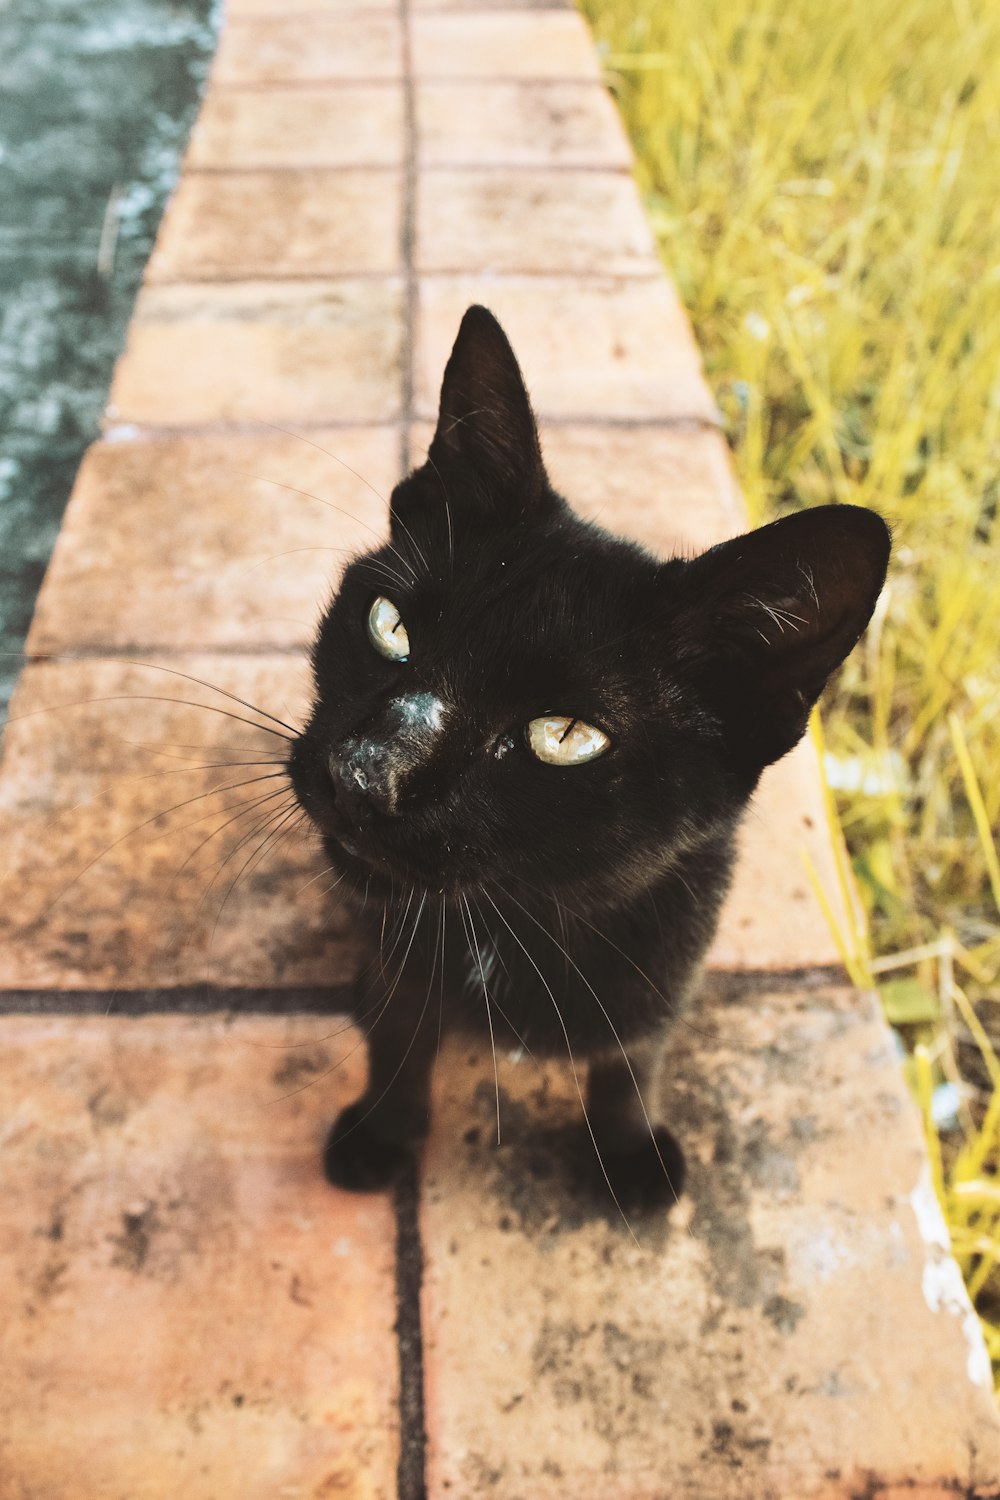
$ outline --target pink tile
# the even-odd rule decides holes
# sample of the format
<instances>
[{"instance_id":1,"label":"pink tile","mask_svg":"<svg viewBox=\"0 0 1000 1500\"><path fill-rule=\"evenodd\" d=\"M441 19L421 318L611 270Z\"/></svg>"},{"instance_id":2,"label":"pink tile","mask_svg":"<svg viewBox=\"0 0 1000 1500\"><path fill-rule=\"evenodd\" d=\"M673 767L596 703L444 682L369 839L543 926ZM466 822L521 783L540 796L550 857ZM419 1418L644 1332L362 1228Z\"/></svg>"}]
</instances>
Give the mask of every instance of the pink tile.
<instances>
[{"instance_id":1,"label":"pink tile","mask_svg":"<svg viewBox=\"0 0 1000 1500\"><path fill-rule=\"evenodd\" d=\"M234 656L201 654L135 663L88 659L29 665L14 695L0 766L0 882L0 990L106 990L112 1014L120 991L202 986L219 989L316 986L343 994L360 960L353 919L337 901L317 841L298 816L278 823L293 806L282 766L287 743L267 713L294 727L299 724L310 692L307 664L299 655Z\"/></svg>"},{"instance_id":2,"label":"pink tile","mask_svg":"<svg viewBox=\"0 0 1000 1500\"><path fill-rule=\"evenodd\" d=\"M418 79L450 78L529 78L598 79L601 73L586 22L574 10L487 10L463 14L416 13L412 22L414 68Z\"/></svg>"},{"instance_id":3,"label":"pink tile","mask_svg":"<svg viewBox=\"0 0 1000 1500\"><path fill-rule=\"evenodd\" d=\"M418 190L417 265L420 272L522 272L660 276L660 269L653 238L632 178L617 172L516 169L428 170L422 174Z\"/></svg>"},{"instance_id":4,"label":"pink tile","mask_svg":"<svg viewBox=\"0 0 1000 1500\"><path fill-rule=\"evenodd\" d=\"M419 160L422 166L581 166L629 169L633 157L619 116L608 92L597 82L567 83L534 80L463 83L459 79L440 83L418 83L416 94Z\"/></svg>"},{"instance_id":5,"label":"pink tile","mask_svg":"<svg viewBox=\"0 0 1000 1500\"><path fill-rule=\"evenodd\" d=\"M399 175L381 171L283 170L206 174L190 173L180 181L170 203L145 275L148 282L300 276L317 277L399 271L402 187Z\"/></svg>"},{"instance_id":6,"label":"pink tile","mask_svg":"<svg viewBox=\"0 0 1000 1500\"><path fill-rule=\"evenodd\" d=\"M211 285L148 286L138 298L126 349L116 368L106 415L110 422L157 426L184 426L229 421L263 420L281 423L384 421L398 416L401 398L402 288L396 279L359 281L247 282Z\"/></svg>"},{"instance_id":7,"label":"pink tile","mask_svg":"<svg viewBox=\"0 0 1000 1500\"><path fill-rule=\"evenodd\" d=\"M403 159L403 100L399 83L350 86L280 87L252 90L210 89L192 131L185 166L189 170L222 170L282 167L399 166Z\"/></svg>"},{"instance_id":8,"label":"pink tile","mask_svg":"<svg viewBox=\"0 0 1000 1500\"><path fill-rule=\"evenodd\" d=\"M399 433L393 428L312 429L300 436L261 429L257 434L175 438L94 444L83 461L39 599L28 645L32 653L58 652L80 647L206 650L219 647L266 648L309 644L332 585L348 555L371 546L385 533L390 489L398 477ZM136 587L122 588L122 578L136 579Z\"/></svg>"},{"instance_id":9,"label":"pink tile","mask_svg":"<svg viewBox=\"0 0 1000 1500\"><path fill-rule=\"evenodd\" d=\"M402 49L399 16L390 9L382 11L361 11L355 14L312 15L307 19L279 14L263 18L243 17L231 21L223 30L212 71L212 86L369 79L398 78L402 73Z\"/></svg>"},{"instance_id":10,"label":"pink tile","mask_svg":"<svg viewBox=\"0 0 1000 1500\"><path fill-rule=\"evenodd\" d=\"M0 1407L4 1411L3 1492L6 1497L49 1496L271 1500L279 1496L393 1496L398 1452L393 1217L386 1197L353 1197L326 1186L319 1156L329 1119L362 1085L357 1039L331 1019L148 1018L140 1023L102 1018L40 1019L2 1018L5 1212L0 1230L0 1322L4 1330Z\"/></svg>"}]
</instances>

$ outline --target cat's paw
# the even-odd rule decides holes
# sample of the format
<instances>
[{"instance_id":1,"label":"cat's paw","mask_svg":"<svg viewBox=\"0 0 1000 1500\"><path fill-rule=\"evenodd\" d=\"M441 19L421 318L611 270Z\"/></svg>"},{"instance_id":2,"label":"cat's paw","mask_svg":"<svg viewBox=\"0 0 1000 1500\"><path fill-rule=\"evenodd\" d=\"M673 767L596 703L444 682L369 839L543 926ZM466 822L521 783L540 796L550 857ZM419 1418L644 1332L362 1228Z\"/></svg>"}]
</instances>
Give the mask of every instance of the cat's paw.
<instances>
[{"instance_id":1,"label":"cat's paw","mask_svg":"<svg viewBox=\"0 0 1000 1500\"><path fill-rule=\"evenodd\" d=\"M334 1186L356 1192L378 1192L392 1187L404 1174L414 1159L414 1153L409 1147L386 1141L372 1130L365 1101L361 1100L342 1111L331 1130L324 1150L323 1165L327 1180Z\"/></svg>"},{"instance_id":2,"label":"cat's paw","mask_svg":"<svg viewBox=\"0 0 1000 1500\"><path fill-rule=\"evenodd\" d=\"M646 1135L627 1151L602 1152L604 1172L597 1168L603 1180L604 1173L621 1211L627 1217L672 1207L680 1197L686 1177L686 1164L682 1149L671 1133L664 1126L656 1126L652 1135Z\"/></svg>"}]
</instances>

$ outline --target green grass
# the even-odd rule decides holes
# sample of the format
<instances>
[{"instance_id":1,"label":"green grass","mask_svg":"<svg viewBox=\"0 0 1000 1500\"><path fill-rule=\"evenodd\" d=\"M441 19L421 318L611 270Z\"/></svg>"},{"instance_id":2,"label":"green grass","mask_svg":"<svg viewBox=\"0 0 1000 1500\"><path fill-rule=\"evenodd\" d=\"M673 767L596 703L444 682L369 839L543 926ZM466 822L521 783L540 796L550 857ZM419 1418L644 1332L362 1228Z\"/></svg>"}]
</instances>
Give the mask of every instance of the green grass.
<instances>
[{"instance_id":1,"label":"green grass","mask_svg":"<svg viewBox=\"0 0 1000 1500\"><path fill-rule=\"evenodd\" d=\"M867 637L824 700L826 763L867 919L867 934L853 935L853 970L879 979L887 1009L909 1044L911 1081L924 1109L939 1190L960 1260L1000 1369L1000 1065L1000 597L1000 10L991 0L645 0L583 0L638 154L639 174L664 256L690 311L754 521L831 499L874 507L890 521L896 538L891 581ZM932 1120L949 1081L962 1084L956 1124L939 1132Z\"/></svg>"}]
</instances>

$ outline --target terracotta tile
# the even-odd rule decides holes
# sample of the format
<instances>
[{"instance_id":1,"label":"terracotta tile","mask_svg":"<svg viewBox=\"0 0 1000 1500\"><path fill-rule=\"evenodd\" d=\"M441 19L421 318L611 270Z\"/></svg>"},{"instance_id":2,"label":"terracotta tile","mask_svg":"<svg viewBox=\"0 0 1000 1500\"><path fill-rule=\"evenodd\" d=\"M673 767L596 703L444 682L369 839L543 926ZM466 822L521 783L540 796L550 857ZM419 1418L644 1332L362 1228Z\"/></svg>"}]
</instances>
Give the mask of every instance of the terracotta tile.
<instances>
[{"instance_id":1,"label":"terracotta tile","mask_svg":"<svg viewBox=\"0 0 1000 1500\"><path fill-rule=\"evenodd\" d=\"M420 272L457 272L596 273L612 276L659 275L660 267L650 229L631 177L612 172L543 171L519 168L470 171L430 170L421 174L418 189L417 265Z\"/></svg>"},{"instance_id":2,"label":"terracotta tile","mask_svg":"<svg viewBox=\"0 0 1000 1500\"><path fill-rule=\"evenodd\" d=\"M183 176L171 200L146 272L146 282L265 277L347 275L400 270L401 176L383 171L284 171L203 174Z\"/></svg>"},{"instance_id":3,"label":"terracotta tile","mask_svg":"<svg viewBox=\"0 0 1000 1500\"><path fill-rule=\"evenodd\" d=\"M468 85L458 82L418 83L416 93L419 159L423 165L460 165L593 166L628 169L633 157L617 111L606 89L597 83L524 82L480 82Z\"/></svg>"},{"instance_id":4,"label":"terracotta tile","mask_svg":"<svg viewBox=\"0 0 1000 1500\"><path fill-rule=\"evenodd\" d=\"M391 10L347 15L314 15L305 20L298 16L234 19L223 29L212 70L213 86L394 78L402 76L402 49L399 16Z\"/></svg>"},{"instance_id":5,"label":"terracotta tile","mask_svg":"<svg viewBox=\"0 0 1000 1500\"><path fill-rule=\"evenodd\" d=\"M766 769L738 835L739 854L733 883L707 963L709 969L771 971L842 967L843 957L816 889L816 881L849 952L854 948L850 933L864 924L860 905L848 913L835 860L824 802L821 765L812 742L807 738L779 763Z\"/></svg>"},{"instance_id":6,"label":"terracotta tile","mask_svg":"<svg viewBox=\"0 0 1000 1500\"><path fill-rule=\"evenodd\" d=\"M867 999L842 990L749 995L740 1005L707 998L675 1033L664 1106L687 1150L690 1184L678 1210L633 1221L634 1240L608 1199L603 1213L569 1184L567 1127L581 1132L579 1104L566 1066L500 1058L502 1145L496 1146L493 1067L488 1055L452 1046L439 1067L436 1120L427 1154L422 1205L430 1500L529 1495L535 1500L677 1497L739 1500L883 1493L877 1485L947 1484L966 1494L971 1465L981 1481L1000 1473L1000 1427L980 1336L947 1253L921 1236L935 1216L920 1134L885 1028Z\"/></svg>"},{"instance_id":7,"label":"terracotta tile","mask_svg":"<svg viewBox=\"0 0 1000 1500\"><path fill-rule=\"evenodd\" d=\"M697 552L748 528L744 506L733 476L728 450L722 434L702 428L652 427L633 428L565 425L543 427L544 456L554 484L584 517L641 542L663 556Z\"/></svg>"},{"instance_id":8,"label":"terracotta tile","mask_svg":"<svg viewBox=\"0 0 1000 1500\"><path fill-rule=\"evenodd\" d=\"M401 287L397 279L361 281L278 283L255 281L213 286L179 285L145 288L137 301L125 353L116 368L107 410L109 421L167 426L257 419L276 422L377 421L396 417L400 402Z\"/></svg>"},{"instance_id":9,"label":"terracotta tile","mask_svg":"<svg viewBox=\"0 0 1000 1500\"><path fill-rule=\"evenodd\" d=\"M398 166L403 160L403 107L401 86L387 83L374 85L280 88L250 91L210 89L191 134L185 165L187 169L244 169L277 167Z\"/></svg>"},{"instance_id":10,"label":"terracotta tile","mask_svg":"<svg viewBox=\"0 0 1000 1500\"><path fill-rule=\"evenodd\" d=\"M81 647L206 650L218 647L263 648L307 644L346 556L373 544L386 525L387 497L398 476L399 437L397 428L311 430L302 437L268 432L253 436L191 437L95 444L84 459L36 608L28 649L33 653L59 652ZM122 578L135 579L136 587L121 588Z\"/></svg>"},{"instance_id":11,"label":"terracotta tile","mask_svg":"<svg viewBox=\"0 0 1000 1500\"><path fill-rule=\"evenodd\" d=\"M218 988L320 986L334 998L350 982L359 959L351 920L330 891L318 845L297 819L280 826L287 835L268 850L262 840L290 801L279 762L286 743L265 716L178 673L202 679L295 726L306 702L309 670L297 654L248 657L200 655L146 658L146 665L87 659L28 666L16 689L0 767L0 990L138 990L210 985Z\"/></svg>"},{"instance_id":12,"label":"terracotta tile","mask_svg":"<svg viewBox=\"0 0 1000 1500\"><path fill-rule=\"evenodd\" d=\"M595 50L585 22L575 11L483 11L473 14L416 14L412 23L414 69L418 78L452 77L597 79L601 76Z\"/></svg>"},{"instance_id":13,"label":"terracotta tile","mask_svg":"<svg viewBox=\"0 0 1000 1500\"><path fill-rule=\"evenodd\" d=\"M207 1500L342 1495L368 1500L395 1495L397 1440L393 1221L387 1200L336 1194L320 1177L319 1152L328 1119L360 1085L355 1034L331 1036L331 1020L146 1019L141 1024L93 1018L51 1021L0 1019L3 1053L4 1211L0 1234L0 1318L4 1331L0 1405L4 1413L4 1496L129 1496L129 1500Z\"/></svg>"},{"instance_id":14,"label":"terracotta tile","mask_svg":"<svg viewBox=\"0 0 1000 1500\"><path fill-rule=\"evenodd\" d=\"M715 409L702 376L700 359L683 308L667 279L616 282L597 278L495 277L478 276L423 278L419 287L416 394L418 415L430 418L436 413L441 376L464 311L471 303L483 302L500 318L520 359L537 411L543 416L603 420L618 418L715 418Z\"/></svg>"},{"instance_id":15,"label":"terracotta tile","mask_svg":"<svg viewBox=\"0 0 1000 1500\"><path fill-rule=\"evenodd\" d=\"M850 932L825 814L820 763L810 739L765 772L739 833L739 855L734 883L723 911L717 936L708 958L709 967L720 969L778 970L841 966L841 956L810 877L810 865L832 910L839 932Z\"/></svg>"}]
</instances>

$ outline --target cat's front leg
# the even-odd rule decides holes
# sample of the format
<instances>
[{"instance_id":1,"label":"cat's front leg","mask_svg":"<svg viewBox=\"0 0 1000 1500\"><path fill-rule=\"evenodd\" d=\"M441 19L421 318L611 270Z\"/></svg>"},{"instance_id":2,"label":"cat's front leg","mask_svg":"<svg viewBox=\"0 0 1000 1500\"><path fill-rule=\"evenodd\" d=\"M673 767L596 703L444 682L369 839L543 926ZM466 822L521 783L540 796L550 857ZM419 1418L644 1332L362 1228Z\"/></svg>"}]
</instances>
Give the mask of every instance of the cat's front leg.
<instances>
[{"instance_id":1,"label":"cat's front leg","mask_svg":"<svg viewBox=\"0 0 1000 1500\"><path fill-rule=\"evenodd\" d=\"M594 1059L590 1064L586 1101L587 1117L599 1158L597 1173L607 1180L621 1210L626 1214L670 1206L677 1201L684 1185L686 1170L682 1148L658 1117L658 1084L665 1039L658 1035Z\"/></svg>"},{"instance_id":2,"label":"cat's front leg","mask_svg":"<svg viewBox=\"0 0 1000 1500\"><path fill-rule=\"evenodd\" d=\"M368 1084L362 1097L341 1111L328 1136L323 1161L326 1177L333 1185L355 1191L372 1192L390 1188L408 1169L429 1128L430 1080L438 1033L438 1014L431 1016L425 993L403 981L388 1000L380 998L371 986L360 989L355 1015L359 1026L367 1032L369 1064Z\"/></svg>"}]
</instances>

